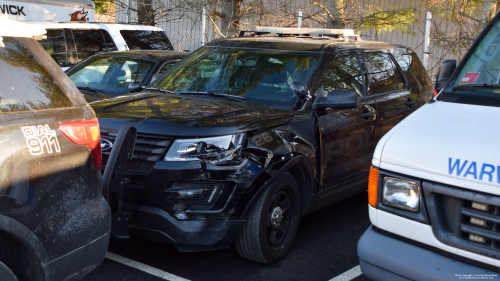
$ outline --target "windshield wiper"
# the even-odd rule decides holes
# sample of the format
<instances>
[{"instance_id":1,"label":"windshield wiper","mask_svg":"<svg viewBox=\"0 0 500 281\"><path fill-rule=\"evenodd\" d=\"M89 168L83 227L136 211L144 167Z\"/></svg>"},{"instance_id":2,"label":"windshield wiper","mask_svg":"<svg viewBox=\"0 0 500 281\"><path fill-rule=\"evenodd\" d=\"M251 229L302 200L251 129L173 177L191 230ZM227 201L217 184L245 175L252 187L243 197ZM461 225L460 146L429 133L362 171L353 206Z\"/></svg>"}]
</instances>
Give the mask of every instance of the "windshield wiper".
<instances>
[{"instance_id":1,"label":"windshield wiper","mask_svg":"<svg viewBox=\"0 0 500 281\"><path fill-rule=\"evenodd\" d=\"M469 85L461 85L453 87L453 90L467 88L500 88L500 84L471 84Z\"/></svg>"},{"instance_id":2,"label":"windshield wiper","mask_svg":"<svg viewBox=\"0 0 500 281\"><path fill-rule=\"evenodd\" d=\"M96 93L104 94L105 92L101 90L94 88L82 86L77 86L78 89L90 91Z\"/></svg>"},{"instance_id":3,"label":"windshield wiper","mask_svg":"<svg viewBox=\"0 0 500 281\"><path fill-rule=\"evenodd\" d=\"M188 94L197 95L206 95L222 97L242 102L245 100L245 97L221 93L213 92L192 91L177 91L174 93L181 95L185 95L183 94L190 95Z\"/></svg>"},{"instance_id":4,"label":"windshield wiper","mask_svg":"<svg viewBox=\"0 0 500 281\"><path fill-rule=\"evenodd\" d=\"M158 91L162 93L164 93L175 94L175 93L171 91L158 88L147 88L144 90L151 90Z\"/></svg>"}]
</instances>

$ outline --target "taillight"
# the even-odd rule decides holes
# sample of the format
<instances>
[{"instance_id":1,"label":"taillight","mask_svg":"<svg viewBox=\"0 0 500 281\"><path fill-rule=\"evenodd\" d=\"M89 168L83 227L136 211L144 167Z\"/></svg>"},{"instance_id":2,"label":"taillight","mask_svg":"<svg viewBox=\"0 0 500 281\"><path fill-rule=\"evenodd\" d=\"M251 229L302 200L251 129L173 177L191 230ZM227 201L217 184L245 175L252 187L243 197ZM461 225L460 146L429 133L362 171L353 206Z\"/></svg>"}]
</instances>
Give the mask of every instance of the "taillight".
<instances>
[{"instance_id":1,"label":"taillight","mask_svg":"<svg viewBox=\"0 0 500 281\"><path fill-rule=\"evenodd\" d=\"M379 170L371 165L369 174L368 191L368 200L370 205L376 208L377 206L378 186Z\"/></svg>"},{"instance_id":2,"label":"taillight","mask_svg":"<svg viewBox=\"0 0 500 281\"><path fill-rule=\"evenodd\" d=\"M438 93L437 90L434 89L433 92L434 97L436 97Z\"/></svg>"},{"instance_id":3,"label":"taillight","mask_svg":"<svg viewBox=\"0 0 500 281\"><path fill-rule=\"evenodd\" d=\"M99 119L95 118L90 120L79 121L64 123L58 125L59 130L74 143L80 145L87 145L91 150L94 163L96 170L100 171L102 166L102 159L100 141L100 136L98 120Z\"/></svg>"}]
</instances>

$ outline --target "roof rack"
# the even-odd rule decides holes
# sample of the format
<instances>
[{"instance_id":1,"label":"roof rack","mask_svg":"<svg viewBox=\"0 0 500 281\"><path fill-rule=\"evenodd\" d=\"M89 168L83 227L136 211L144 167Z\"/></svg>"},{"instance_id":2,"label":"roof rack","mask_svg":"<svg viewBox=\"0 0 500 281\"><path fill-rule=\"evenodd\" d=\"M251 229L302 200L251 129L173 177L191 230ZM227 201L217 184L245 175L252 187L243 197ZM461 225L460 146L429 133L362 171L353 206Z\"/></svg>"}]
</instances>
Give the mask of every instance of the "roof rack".
<instances>
[{"instance_id":1,"label":"roof rack","mask_svg":"<svg viewBox=\"0 0 500 281\"><path fill-rule=\"evenodd\" d=\"M274 33L280 36L310 37L323 37L323 36L336 38L341 39L347 39L352 40L361 41L361 37L355 33L354 29L331 29L309 28L297 28L275 27L258 27L253 30L240 31L240 37L242 37L247 33L253 33L252 36L265 35L269 34Z\"/></svg>"}]
</instances>

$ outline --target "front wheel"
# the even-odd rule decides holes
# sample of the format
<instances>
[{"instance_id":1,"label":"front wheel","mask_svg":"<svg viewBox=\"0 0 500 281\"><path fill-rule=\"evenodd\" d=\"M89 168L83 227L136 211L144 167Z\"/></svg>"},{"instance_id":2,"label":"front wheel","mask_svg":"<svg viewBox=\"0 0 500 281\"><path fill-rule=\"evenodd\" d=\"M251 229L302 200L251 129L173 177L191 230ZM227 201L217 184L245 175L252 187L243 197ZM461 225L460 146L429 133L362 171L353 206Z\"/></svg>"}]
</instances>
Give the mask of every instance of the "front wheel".
<instances>
[{"instance_id":1,"label":"front wheel","mask_svg":"<svg viewBox=\"0 0 500 281\"><path fill-rule=\"evenodd\" d=\"M5 281L18 281L17 277L15 275L5 264L0 261L0 280Z\"/></svg>"},{"instance_id":2,"label":"front wheel","mask_svg":"<svg viewBox=\"0 0 500 281\"><path fill-rule=\"evenodd\" d=\"M238 252L244 258L258 262L269 264L276 263L285 257L296 233L300 217L300 193L298 185L294 177L288 173L284 173L279 175L275 182L259 199L251 211L248 217L245 225L236 240L235 245Z\"/></svg>"}]
</instances>

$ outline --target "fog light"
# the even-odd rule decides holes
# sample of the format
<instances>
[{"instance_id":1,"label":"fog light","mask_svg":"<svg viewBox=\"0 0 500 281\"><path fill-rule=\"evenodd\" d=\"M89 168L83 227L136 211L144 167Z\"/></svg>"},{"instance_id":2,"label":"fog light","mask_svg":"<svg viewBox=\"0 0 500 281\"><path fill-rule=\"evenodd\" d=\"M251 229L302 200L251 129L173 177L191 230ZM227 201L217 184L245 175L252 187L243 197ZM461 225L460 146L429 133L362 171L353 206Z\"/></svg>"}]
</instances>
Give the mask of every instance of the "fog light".
<instances>
[{"instance_id":1,"label":"fog light","mask_svg":"<svg viewBox=\"0 0 500 281\"><path fill-rule=\"evenodd\" d=\"M489 205L487 204L480 203L476 202L472 202L472 208L473 208L484 211L488 211L489 209Z\"/></svg>"},{"instance_id":2,"label":"fog light","mask_svg":"<svg viewBox=\"0 0 500 281\"><path fill-rule=\"evenodd\" d=\"M383 183L383 196L382 202L384 205L405 210L418 213L419 209L420 189L418 184L414 182L390 177L385 177Z\"/></svg>"},{"instance_id":3,"label":"fog light","mask_svg":"<svg viewBox=\"0 0 500 281\"><path fill-rule=\"evenodd\" d=\"M480 219L476 219L478 218L471 217L470 219L470 223L473 224L485 227L487 227L487 221Z\"/></svg>"},{"instance_id":4,"label":"fog light","mask_svg":"<svg viewBox=\"0 0 500 281\"><path fill-rule=\"evenodd\" d=\"M204 190L205 189L197 189L193 190L181 190L177 191L177 198L183 199L188 198L198 198L202 197Z\"/></svg>"},{"instance_id":5,"label":"fog light","mask_svg":"<svg viewBox=\"0 0 500 281\"><path fill-rule=\"evenodd\" d=\"M486 239L484 237L478 236L471 234L469 234L469 240L480 243L486 243Z\"/></svg>"},{"instance_id":6,"label":"fog light","mask_svg":"<svg viewBox=\"0 0 500 281\"><path fill-rule=\"evenodd\" d=\"M208 200L208 203L211 203L218 189L218 186L215 186Z\"/></svg>"}]
</instances>

